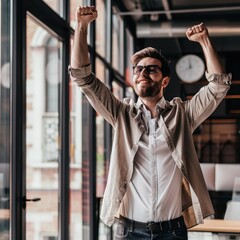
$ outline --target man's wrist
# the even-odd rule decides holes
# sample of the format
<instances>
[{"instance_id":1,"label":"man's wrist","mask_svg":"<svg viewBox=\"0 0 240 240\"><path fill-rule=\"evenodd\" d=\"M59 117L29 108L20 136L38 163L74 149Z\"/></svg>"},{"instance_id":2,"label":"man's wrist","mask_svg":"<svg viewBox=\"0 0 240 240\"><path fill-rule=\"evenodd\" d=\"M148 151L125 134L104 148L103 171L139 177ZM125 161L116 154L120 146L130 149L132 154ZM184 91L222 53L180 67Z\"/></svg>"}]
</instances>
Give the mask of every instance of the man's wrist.
<instances>
[{"instance_id":1,"label":"man's wrist","mask_svg":"<svg viewBox=\"0 0 240 240\"><path fill-rule=\"evenodd\" d=\"M83 22L76 22L75 31L87 31L88 27L88 24Z\"/></svg>"},{"instance_id":2,"label":"man's wrist","mask_svg":"<svg viewBox=\"0 0 240 240\"><path fill-rule=\"evenodd\" d=\"M203 49L204 48L209 48L207 47L212 46L209 36L206 36L202 38L199 42Z\"/></svg>"}]
</instances>

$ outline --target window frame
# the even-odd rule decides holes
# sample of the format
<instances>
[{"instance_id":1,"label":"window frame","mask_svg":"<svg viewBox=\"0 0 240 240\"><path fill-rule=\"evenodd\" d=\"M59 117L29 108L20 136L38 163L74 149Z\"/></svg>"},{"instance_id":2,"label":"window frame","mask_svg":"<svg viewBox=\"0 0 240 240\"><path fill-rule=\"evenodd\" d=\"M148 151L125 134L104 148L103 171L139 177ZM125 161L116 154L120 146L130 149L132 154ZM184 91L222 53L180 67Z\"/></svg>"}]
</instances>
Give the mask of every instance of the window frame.
<instances>
[{"instance_id":1,"label":"window frame","mask_svg":"<svg viewBox=\"0 0 240 240\"><path fill-rule=\"evenodd\" d=\"M26 20L27 16L36 21L48 30L62 42L62 52L60 53L62 57L61 74L62 78L60 90L61 99L60 106L60 145L59 184L60 188L59 199L61 199L59 207L59 239L69 239L69 174L70 161L69 132L70 113L69 112L69 76L67 71L70 58L70 40L74 32L70 25L69 17L70 11L70 0L61 0L61 11L60 15L42 0L33 0L29 1L21 0L11 0L12 9L11 12L11 51L12 86L11 93L11 144L10 154L11 172L11 194L11 214L10 218L11 232L11 240L26 239L26 213L25 211L26 199L26 96ZM93 231L93 229L98 229L99 221L99 217L96 213L99 201L96 197L96 151L96 125L95 120L96 114L89 104L86 108L90 122L87 131L89 135L89 156L90 164L88 168L90 185L89 189L90 205L90 239L94 240L98 239L98 231ZM125 95L126 84L123 73L113 68L111 58L101 56L97 53L95 44L96 34L95 24L91 24L90 31L90 44L89 49L91 56L92 68L95 72L95 62L96 58L100 59L107 70L108 74L106 84L111 87L113 79L121 86ZM112 49L112 24L113 6L111 1L103 0L106 7L106 18L111 20L105 22L108 36L110 40L110 44L106 44L106 54ZM104 144L107 148L105 159L109 160L111 148L111 138L112 134L110 126L104 127ZM125 43L123 43L124 52L121 56L121 69L124 65ZM125 29L121 27L121 36L125 35ZM96 1L92 0L90 4L95 5Z\"/></svg>"},{"instance_id":2,"label":"window frame","mask_svg":"<svg viewBox=\"0 0 240 240\"><path fill-rule=\"evenodd\" d=\"M12 53L11 57L12 77L12 88L11 93L12 97L11 106L11 137L12 143L10 160L11 164L11 214L10 219L11 231L10 235L12 240L25 239L26 237L25 227L26 219L25 213L26 187L26 171L25 167L26 163L26 111L26 17L29 15L49 30L58 38L63 42L62 55L62 83L61 87L60 120L60 146L64 146L60 152L60 158L61 164L59 165L60 181L59 185L60 187L59 199L61 199L59 209L59 235L61 239L69 239L68 209L69 199L69 119L69 87L67 65L68 67L70 52L69 53L70 37L73 32L68 23L69 9L69 1L63 0L62 18L45 3L39 0L23 1L25 0L11 0L12 9L11 16L11 45Z\"/></svg>"}]
</instances>

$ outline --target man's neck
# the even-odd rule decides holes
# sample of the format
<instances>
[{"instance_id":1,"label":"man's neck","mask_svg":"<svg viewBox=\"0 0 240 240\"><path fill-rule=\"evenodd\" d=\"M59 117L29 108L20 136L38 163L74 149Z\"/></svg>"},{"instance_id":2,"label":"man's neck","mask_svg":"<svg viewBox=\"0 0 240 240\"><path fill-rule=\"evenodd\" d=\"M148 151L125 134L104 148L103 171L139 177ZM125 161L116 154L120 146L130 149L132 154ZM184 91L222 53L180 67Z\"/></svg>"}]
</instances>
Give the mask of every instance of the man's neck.
<instances>
[{"instance_id":1,"label":"man's neck","mask_svg":"<svg viewBox=\"0 0 240 240\"><path fill-rule=\"evenodd\" d=\"M157 113L158 114L156 110L156 106L159 101L162 98L158 96L154 97L146 97L144 98L140 97L141 100L144 104L146 108L150 111L151 115L152 119L153 118L157 117Z\"/></svg>"}]
</instances>

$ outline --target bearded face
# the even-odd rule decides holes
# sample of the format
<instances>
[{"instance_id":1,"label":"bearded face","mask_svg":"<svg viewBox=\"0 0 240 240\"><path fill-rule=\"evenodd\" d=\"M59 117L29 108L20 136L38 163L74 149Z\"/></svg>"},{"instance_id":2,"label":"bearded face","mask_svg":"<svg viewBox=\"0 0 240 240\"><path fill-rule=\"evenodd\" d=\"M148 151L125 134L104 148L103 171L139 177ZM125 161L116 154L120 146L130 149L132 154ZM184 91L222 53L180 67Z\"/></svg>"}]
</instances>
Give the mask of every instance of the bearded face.
<instances>
[{"instance_id":1,"label":"bearded face","mask_svg":"<svg viewBox=\"0 0 240 240\"><path fill-rule=\"evenodd\" d=\"M143 77L137 81L134 85L134 89L136 93L139 97L145 98L150 97L154 97L158 95L160 93L162 85L162 79L161 79L157 81L154 81L149 77L147 80L146 77Z\"/></svg>"},{"instance_id":2,"label":"bearded face","mask_svg":"<svg viewBox=\"0 0 240 240\"><path fill-rule=\"evenodd\" d=\"M148 98L161 97L162 95L162 89L167 85L163 84L164 80L161 69L161 64L160 60L153 58L149 57L146 57L141 60L133 69L134 76L133 79L134 85L134 89L137 95L142 98Z\"/></svg>"}]
</instances>

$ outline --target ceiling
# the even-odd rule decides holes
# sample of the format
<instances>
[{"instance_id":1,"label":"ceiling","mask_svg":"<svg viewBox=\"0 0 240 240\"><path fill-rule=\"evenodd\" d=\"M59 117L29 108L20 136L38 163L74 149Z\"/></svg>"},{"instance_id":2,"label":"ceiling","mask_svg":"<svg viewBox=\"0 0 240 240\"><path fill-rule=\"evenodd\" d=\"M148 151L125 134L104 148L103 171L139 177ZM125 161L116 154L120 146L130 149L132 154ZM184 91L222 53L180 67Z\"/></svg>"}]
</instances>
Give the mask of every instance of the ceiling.
<instances>
[{"instance_id":1,"label":"ceiling","mask_svg":"<svg viewBox=\"0 0 240 240\"><path fill-rule=\"evenodd\" d=\"M206 82L201 80L193 84L185 84L179 80L175 72L175 65L179 58L184 55L190 53L196 54L203 58L202 51L198 44L188 41L185 35L186 30L193 25L203 22L208 28L215 47L218 52L227 72L233 73L233 84L225 100L217 110L213 116L221 118L238 118L240 115L240 30L240 0L146 0L119 0L113 2L116 6L116 14L122 16L130 29L137 39L137 45L136 49L151 46L161 50L163 54L170 59L174 81L169 85L168 97L171 98L177 95L184 97L189 98Z\"/></svg>"}]
</instances>

